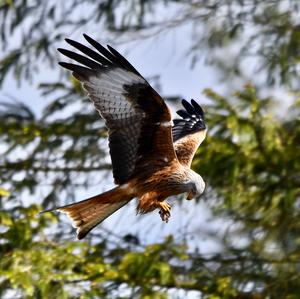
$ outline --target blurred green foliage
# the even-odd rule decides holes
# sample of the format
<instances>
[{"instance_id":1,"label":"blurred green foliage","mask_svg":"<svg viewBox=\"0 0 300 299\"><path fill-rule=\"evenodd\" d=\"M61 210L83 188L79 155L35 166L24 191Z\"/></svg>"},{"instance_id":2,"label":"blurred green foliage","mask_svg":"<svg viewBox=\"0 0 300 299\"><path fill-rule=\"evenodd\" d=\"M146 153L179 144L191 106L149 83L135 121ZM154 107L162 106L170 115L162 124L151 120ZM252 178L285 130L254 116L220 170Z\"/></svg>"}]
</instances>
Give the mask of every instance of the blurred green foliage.
<instances>
[{"instance_id":1,"label":"blurred green foliage","mask_svg":"<svg viewBox=\"0 0 300 299\"><path fill-rule=\"evenodd\" d=\"M218 1L130 1L67 1L60 5L53 1L0 1L0 40L3 53L0 58L0 82L13 72L17 81L38 79L38 71L57 63L55 43L82 26L106 26L114 36L126 36L128 32L156 34L156 29L171 30L188 23L193 23L192 59L196 59L206 48L208 60L221 67L230 83L230 74L243 79L243 68L248 58L254 55L260 73L258 86L249 84L224 96L210 90L203 91L210 102L205 108L209 134L196 156L193 166L204 178L207 183L206 199L216 215L232 222L232 226L219 241L224 249L220 254L204 255L190 247L189 243L178 242L175 235L167 237L164 242L145 245L134 235L119 236L104 230L94 238L79 242L69 240L74 232L53 214L37 215L40 210L59 204L58 197L73 199L77 188L101 183L100 170L105 174L110 169L105 144L107 135L103 122L88 103L78 81L68 78L54 82L38 82L41 96L48 99L40 116L35 115L25 101L14 102L1 99L0 106L0 208L0 298L184 298L191 292L204 299L232 298L241 299L279 298L298 299L300 292L300 127L299 72L299 25L297 21L299 7L298 1L246 1L240 0ZM295 100L289 109L271 97L263 96L260 90L269 84L289 88ZM168 20L157 20L158 9L180 8L181 13ZM239 51L234 62L219 54L220 50L228 50L229 46L239 47ZM38 203L32 204L27 201L29 193L31 198L40 198ZM86 14L78 14L84 7Z\"/></svg>"}]
</instances>

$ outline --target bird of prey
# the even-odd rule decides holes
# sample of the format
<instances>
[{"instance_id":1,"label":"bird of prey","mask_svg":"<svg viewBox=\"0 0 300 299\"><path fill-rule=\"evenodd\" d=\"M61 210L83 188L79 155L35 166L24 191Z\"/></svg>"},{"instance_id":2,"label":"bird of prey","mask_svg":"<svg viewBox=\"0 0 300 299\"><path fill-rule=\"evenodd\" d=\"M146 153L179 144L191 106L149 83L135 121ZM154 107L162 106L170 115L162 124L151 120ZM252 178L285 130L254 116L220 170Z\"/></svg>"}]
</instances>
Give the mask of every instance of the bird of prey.
<instances>
[{"instance_id":1,"label":"bird of prey","mask_svg":"<svg viewBox=\"0 0 300 299\"><path fill-rule=\"evenodd\" d=\"M75 61L76 63L59 62L61 66L71 71L74 77L82 83L96 109L104 120L108 130L109 145L114 181L117 186L113 189L85 200L54 209L67 214L77 229L77 238L82 239L97 225L134 198L138 198L137 212L144 214L159 208L160 215L163 221L168 222L171 207L164 199L183 193L187 193L187 200L204 193L205 184L201 176L189 168L191 164L194 154L206 135L206 129L203 110L193 99L190 103L182 100L183 109L177 112L181 119L175 119L173 124L170 111L161 96L154 90L143 76L119 53L110 46L104 47L84 33L84 38L94 49L67 38L67 43L81 52L81 54L65 49L58 49L59 52Z\"/></svg>"}]
</instances>

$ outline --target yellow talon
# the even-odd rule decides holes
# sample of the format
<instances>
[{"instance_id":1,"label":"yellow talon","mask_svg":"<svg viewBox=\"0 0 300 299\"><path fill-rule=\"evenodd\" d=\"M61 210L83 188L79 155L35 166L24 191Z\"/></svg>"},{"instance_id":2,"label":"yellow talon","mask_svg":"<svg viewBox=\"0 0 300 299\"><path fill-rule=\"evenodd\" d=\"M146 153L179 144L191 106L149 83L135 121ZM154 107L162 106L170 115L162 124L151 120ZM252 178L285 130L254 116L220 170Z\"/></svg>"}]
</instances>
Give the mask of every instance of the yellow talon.
<instances>
[{"instance_id":1,"label":"yellow talon","mask_svg":"<svg viewBox=\"0 0 300 299\"><path fill-rule=\"evenodd\" d=\"M159 205L161 210L165 211L166 212L170 212L171 206L166 202L160 202Z\"/></svg>"}]
</instances>

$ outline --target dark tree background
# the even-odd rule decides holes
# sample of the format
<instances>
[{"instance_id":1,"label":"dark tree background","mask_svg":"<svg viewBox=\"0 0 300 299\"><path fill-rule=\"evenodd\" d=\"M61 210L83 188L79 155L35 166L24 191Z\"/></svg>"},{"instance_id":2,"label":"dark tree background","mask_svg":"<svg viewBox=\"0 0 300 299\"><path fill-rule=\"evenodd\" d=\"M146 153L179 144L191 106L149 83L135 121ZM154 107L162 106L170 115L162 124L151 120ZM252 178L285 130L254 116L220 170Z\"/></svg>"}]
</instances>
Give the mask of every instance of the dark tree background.
<instances>
[{"instance_id":1,"label":"dark tree background","mask_svg":"<svg viewBox=\"0 0 300 299\"><path fill-rule=\"evenodd\" d=\"M113 0L85 1L1 0L0 5L0 81L3 85L11 76L21 85L38 85L41 100L45 102L41 115L36 115L26 99L11 100L0 91L0 153L0 298L188 298L280 298L297 299L300 295L300 130L299 69L300 51L299 2L291 0L263 1L253 0L165 1L133 0L119 1ZM204 198L216 217L233 223L225 233L215 236L223 247L219 254L202 254L188 242L178 241L176 234L168 236L163 242L152 244L140 242L139 235L121 235L99 228L95 234L81 242L72 240L73 231L53 214L36 215L42 209L65 203L59 199L67 198L72 201L78 188L100 184L110 168L105 144L106 132L102 121L89 105L79 83L65 74L47 83L39 76L44 69L57 69L57 46L74 31L98 32L96 39L107 37L125 43L133 38L141 41L179 28L188 24L192 35L188 58L196 69L200 56L217 69L227 92L221 95L212 90L203 90L208 103L205 107L209 132L206 142L200 147L192 167L201 173L208 185ZM275 89L280 91L280 101L273 99ZM177 12L166 17L172 11Z\"/></svg>"}]
</instances>

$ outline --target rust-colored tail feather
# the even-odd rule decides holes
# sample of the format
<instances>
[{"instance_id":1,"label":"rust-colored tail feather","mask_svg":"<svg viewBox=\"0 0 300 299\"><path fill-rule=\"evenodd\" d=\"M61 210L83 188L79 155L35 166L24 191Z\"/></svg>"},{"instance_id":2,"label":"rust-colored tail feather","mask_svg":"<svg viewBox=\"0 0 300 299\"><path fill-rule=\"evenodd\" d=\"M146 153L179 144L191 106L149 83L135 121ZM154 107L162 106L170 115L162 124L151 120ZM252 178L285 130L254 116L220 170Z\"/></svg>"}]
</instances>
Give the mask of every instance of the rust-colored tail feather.
<instances>
[{"instance_id":1,"label":"rust-colored tail feather","mask_svg":"<svg viewBox=\"0 0 300 299\"><path fill-rule=\"evenodd\" d=\"M133 197L125 188L121 187L118 187L106 192L76 203L54 209L66 214L72 221L75 228L77 228L77 238L82 239L96 226L119 209L129 202Z\"/></svg>"}]
</instances>

